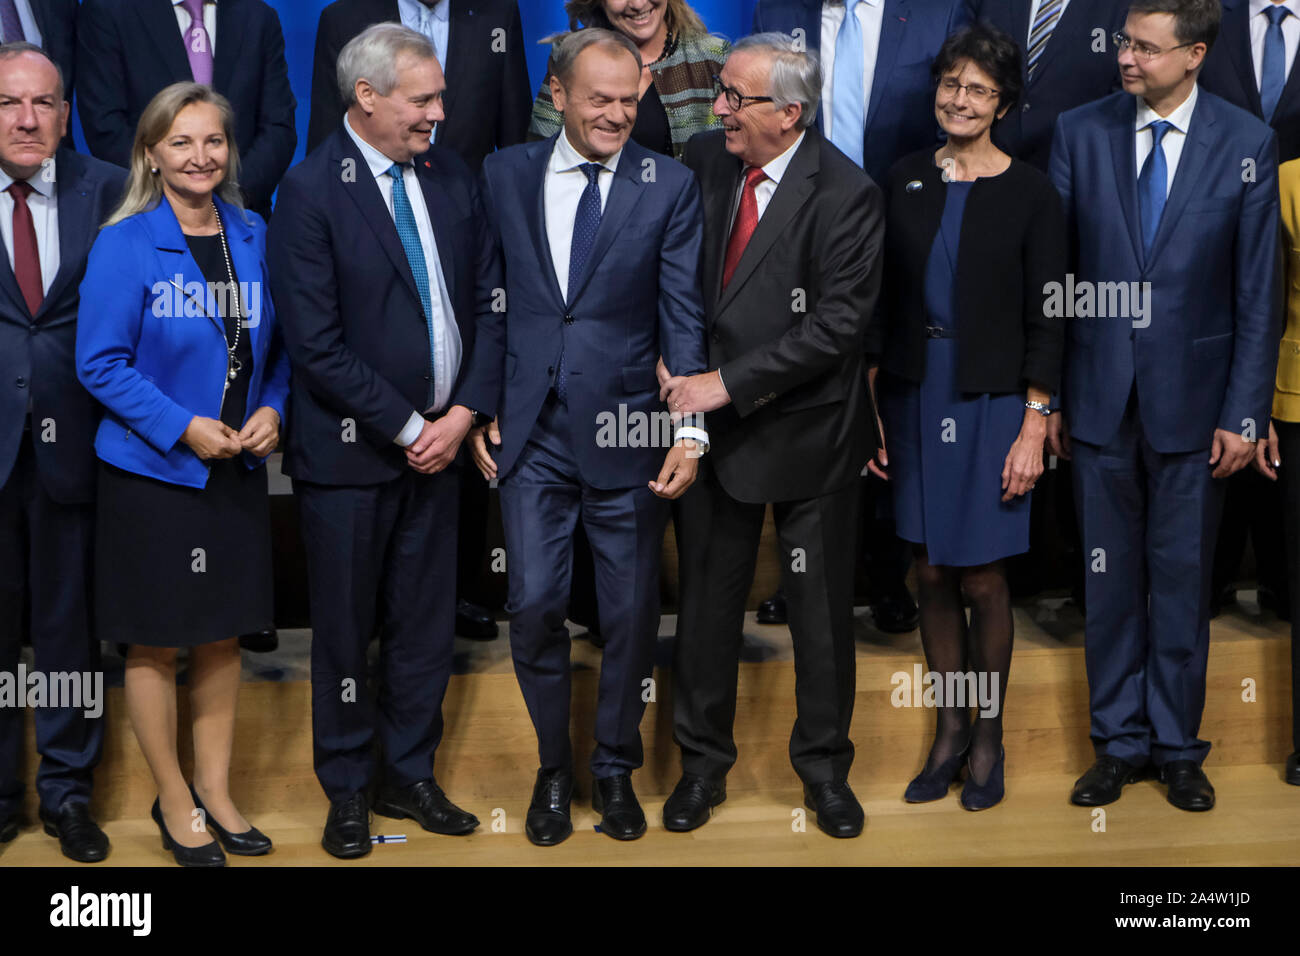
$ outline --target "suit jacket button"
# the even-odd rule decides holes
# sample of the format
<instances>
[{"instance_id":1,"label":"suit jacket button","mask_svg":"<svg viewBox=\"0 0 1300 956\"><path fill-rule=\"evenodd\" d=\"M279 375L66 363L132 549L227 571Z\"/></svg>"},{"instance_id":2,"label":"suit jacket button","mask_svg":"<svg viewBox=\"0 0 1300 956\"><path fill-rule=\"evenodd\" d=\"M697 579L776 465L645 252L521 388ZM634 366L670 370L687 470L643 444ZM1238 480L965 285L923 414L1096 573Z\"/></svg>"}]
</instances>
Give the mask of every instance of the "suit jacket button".
<instances>
[{"instance_id":1,"label":"suit jacket button","mask_svg":"<svg viewBox=\"0 0 1300 956\"><path fill-rule=\"evenodd\" d=\"M26 387L26 381L24 377L18 377L15 383L18 388L22 388Z\"/></svg>"},{"instance_id":2,"label":"suit jacket button","mask_svg":"<svg viewBox=\"0 0 1300 956\"><path fill-rule=\"evenodd\" d=\"M720 337L717 333L713 333L711 337L712 341L716 343L720 341Z\"/></svg>"},{"instance_id":3,"label":"suit jacket button","mask_svg":"<svg viewBox=\"0 0 1300 956\"><path fill-rule=\"evenodd\" d=\"M39 326L34 322L29 324L29 328L30 334L35 335L39 330Z\"/></svg>"},{"instance_id":4,"label":"suit jacket button","mask_svg":"<svg viewBox=\"0 0 1300 956\"><path fill-rule=\"evenodd\" d=\"M547 372L548 376L554 374L554 367L552 366L547 368Z\"/></svg>"},{"instance_id":5,"label":"suit jacket button","mask_svg":"<svg viewBox=\"0 0 1300 956\"><path fill-rule=\"evenodd\" d=\"M1025 102L1022 107L1022 112L1028 112L1030 109L1030 102Z\"/></svg>"},{"instance_id":6,"label":"suit jacket button","mask_svg":"<svg viewBox=\"0 0 1300 956\"><path fill-rule=\"evenodd\" d=\"M575 317L571 314L566 314L563 319L564 324L569 325L575 321Z\"/></svg>"}]
</instances>

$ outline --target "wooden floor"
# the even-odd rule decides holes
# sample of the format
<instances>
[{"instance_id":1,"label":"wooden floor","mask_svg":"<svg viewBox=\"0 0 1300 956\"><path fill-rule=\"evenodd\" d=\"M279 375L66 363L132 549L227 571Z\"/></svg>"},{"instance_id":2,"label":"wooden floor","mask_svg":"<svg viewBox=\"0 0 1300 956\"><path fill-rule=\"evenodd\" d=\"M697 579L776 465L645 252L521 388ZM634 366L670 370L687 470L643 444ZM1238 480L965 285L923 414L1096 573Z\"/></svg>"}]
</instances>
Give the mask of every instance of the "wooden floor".
<instances>
[{"instance_id":1,"label":"wooden floor","mask_svg":"<svg viewBox=\"0 0 1300 956\"><path fill-rule=\"evenodd\" d=\"M902 789L923 764L934 722L928 710L892 704L893 678L922 660L918 634L881 635L859 611L858 678L853 737L858 753L849 779L868 816L862 838L838 841L822 834L802 808L801 792L786 751L794 712L790 637L787 629L748 623L737 720L738 763L728 778L729 798L705 827L686 835L664 832L658 814L679 773L677 750L671 739L671 616L662 622L655 697L642 724L648 760L633 778L651 826L645 838L622 844L596 831L588 777L581 773L574 805L575 836L558 848L533 848L521 830L536 767L536 741L510 666L507 642L458 642L457 669L444 706L447 731L437 757L436 776L452 800L478 815L483 824L472 837L429 835L410 822L373 817L372 833L405 834L408 843L378 846L363 861L337 862L318 846L327 806L311 769L309 684L304 680L308 634L286 632L277 656L246 655L231 790L244 813L277 843L271 857L231 861L231 865L843 865L1009 864L1048 865L1293 865L1300 857L1300 788L1285 785L1281 767L1290 748L1289 628L1271 616L1260 617L1246 592L1242 606L1214 621L1203 736L1214 744L1205 766L1219 801L1210 813L1192 814L1172 808L1154 780L1131 785L1119 802L1098 812L1069 804L1070 785L1091 761L1081 618L1068 602L1043 600L1016 607L1017 642L1006 708L1007 798L993 810L970 814L959 807L956 788L944 801L915 807L902 802ZM172 866L147 815L154 788L124 716L120 687L110 691L105 756L97 775L94 809L114 845L110 865ZM589 749L599 652L584 640L575 640L573 737L580 762ZM31 825L0 851L0 865L68 865L53 840Z\"/></svg>"}]
</instances>

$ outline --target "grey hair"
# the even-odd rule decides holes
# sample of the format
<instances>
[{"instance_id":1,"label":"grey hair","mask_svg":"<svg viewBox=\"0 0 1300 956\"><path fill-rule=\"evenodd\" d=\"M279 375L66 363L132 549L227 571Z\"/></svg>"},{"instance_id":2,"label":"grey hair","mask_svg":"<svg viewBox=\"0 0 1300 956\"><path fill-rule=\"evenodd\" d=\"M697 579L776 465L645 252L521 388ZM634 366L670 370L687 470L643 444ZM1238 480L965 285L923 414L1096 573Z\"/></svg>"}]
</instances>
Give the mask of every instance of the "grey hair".
<instances>
[{"instance_id":1,"label":"grey hair","mask_svg":"<svg viewBox=\"0 0 1300 956\"><path fill-rule=\"evenodd\" d=\"M65 84L61 68L46 51L39 46L25 41L15 41L7 43L0 44L0 60L8 59L26 53L34 53L44 58L54 67L58 80L57 91L60 100L64 100Z\"/></svg>"},{"instance_id":2,"label":"grey hair","mask_svg":"<svg viewBox=\"0 0 1300 956\"><path fill-rule=\"evenodd\" d=\"M741 38L732 46L731 55L744 51L766 53L771 59L768 95L772 97L775 106L780 109L796 103L803 108L798 123L803 128L809 127L814 123L819 105L822 85L822 69L816 52L802 49L789 34L777 32L763 32Z\"/></svg>"},{"instance_id":3,"label":"grey hair","mask_svg":"<svg viewBox=\"0 0 1300 956\"><path fill-rule=\"evenodd\" d=\"M610 29L590 27L555 36L553 44L551 58L551 73L566 87L570 80L575 62L581 52L593 45L624 50L628 52L635 58L639 71L643 65L640 53L634 42L623 33Z\"/></svg>"},{"instance_id":4,"label":"grey hair","mask_svg":"<svg viewBox=\"0 0 1300 956\"><path fill-rule=\"evenodd\" d=\"M431 41L425 36L398 23L385 22L372 25L348 42L340 52L337 62L337 79L345 108L350 108L356 101L355 87L358 80L365 79L382 96L388 96L397 85L398 59L406 53L421 59L436 59L436 51Z\"/></svg>"}]
</instances>

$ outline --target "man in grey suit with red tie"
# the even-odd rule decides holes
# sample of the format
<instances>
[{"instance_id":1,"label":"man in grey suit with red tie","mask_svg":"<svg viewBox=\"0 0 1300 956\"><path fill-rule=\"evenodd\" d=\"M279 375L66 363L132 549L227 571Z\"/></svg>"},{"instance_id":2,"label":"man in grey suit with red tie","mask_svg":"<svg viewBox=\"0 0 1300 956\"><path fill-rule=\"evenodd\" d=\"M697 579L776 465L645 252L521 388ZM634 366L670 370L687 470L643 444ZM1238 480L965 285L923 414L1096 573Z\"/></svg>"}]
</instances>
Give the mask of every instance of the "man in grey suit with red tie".
<instances>
[{"instance_id":1,"label":"man in grey suit with red tie","mask_svg":"<svg viewBox=\"0 0 1300 956\"><path fill-rule=\"evenodd\" d=\"M30 632L36 670L48 676L65 673L80 682L99 672L99 646L92 633L89 609L91 550L96 459L93 444L100 409L77 380L74 362L79 283L99 227L120 198L125 171L59 147L69 113L57 65L35 45L18 43L0 46L0 230L4 248L0 255L0 673L14 675L19 661L24 603L30 607ZM34 709L37 749L42 754L35 782L46 832L59 837L64 856L84 863L105 859L110 845L89 812L93 770L99 760L104 736L102 713L90 716L95 706L44 706ZM24 787L19 773L23 746L23 710L0 705L0 845L16 837Z\"/></svg>"}]
</instances>

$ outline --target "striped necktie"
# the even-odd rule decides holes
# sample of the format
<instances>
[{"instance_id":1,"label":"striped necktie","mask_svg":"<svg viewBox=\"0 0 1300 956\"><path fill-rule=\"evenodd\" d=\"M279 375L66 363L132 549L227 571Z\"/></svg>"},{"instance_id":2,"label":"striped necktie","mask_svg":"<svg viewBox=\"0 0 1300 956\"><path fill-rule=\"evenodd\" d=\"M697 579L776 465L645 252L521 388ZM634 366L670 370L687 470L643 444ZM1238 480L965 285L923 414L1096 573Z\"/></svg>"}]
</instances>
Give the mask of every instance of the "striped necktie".
<instances>
[{"instance_id":1,"label":"striped necktie","mask_svg":"<svg viewBox=\"0 0 1300 956\"><path fill-rule=\"evenodd\" d=\"M429 274L414 213L403 180L403 167L395 162L387 172L393 181L392 189L393 209L395 225L418 291L426 320L430 354L430 367L428 403L431 407L434 402L435 341L433 325L433 310Z\"/></svg>"},{"instance_id":2,"label":"striped necktie","mask_svg":"<svg viewBox=\"0 0 1300 956\"><path fill-rule=\"evenodd\" d=\"M1065 0L1042 0L1036 16L1030 30L1027 58L1027 77L1032 83L1037 66L1063 11Z\"/></svg>"}]
</instances>

